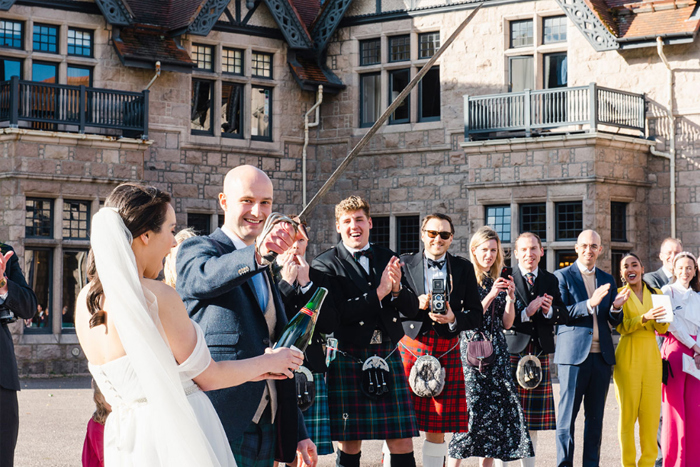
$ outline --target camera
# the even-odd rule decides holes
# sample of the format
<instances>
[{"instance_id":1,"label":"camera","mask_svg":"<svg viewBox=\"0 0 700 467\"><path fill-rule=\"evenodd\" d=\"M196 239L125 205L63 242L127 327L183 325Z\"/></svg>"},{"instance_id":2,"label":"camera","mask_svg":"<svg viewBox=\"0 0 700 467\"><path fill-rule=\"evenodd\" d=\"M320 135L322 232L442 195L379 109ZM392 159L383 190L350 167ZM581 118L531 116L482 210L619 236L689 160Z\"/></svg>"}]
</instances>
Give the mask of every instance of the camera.
<instances>
[{"instance_id":1,"label":"camera","mask_svg":"<svg viewBox=\"0 0 700 467\"><path fill-rule=\"evenodd\" d=\"M12 323L16 321L17 321L17 319L13 312L7 309L2 308L4 309L0 309L0 324L4 325Z\"/></svg>"},{"instance_id":2,"label":"camera","mask_svg":"<svg viewBox=\"0 0 700 467\"><path fill-rule=\"evenodd\" d=\"M442 314L446 314L446 303L447 299L446 282L444 278L433 278L432 281L431 309L432 313Z\"/></svg>"}]
</instances>

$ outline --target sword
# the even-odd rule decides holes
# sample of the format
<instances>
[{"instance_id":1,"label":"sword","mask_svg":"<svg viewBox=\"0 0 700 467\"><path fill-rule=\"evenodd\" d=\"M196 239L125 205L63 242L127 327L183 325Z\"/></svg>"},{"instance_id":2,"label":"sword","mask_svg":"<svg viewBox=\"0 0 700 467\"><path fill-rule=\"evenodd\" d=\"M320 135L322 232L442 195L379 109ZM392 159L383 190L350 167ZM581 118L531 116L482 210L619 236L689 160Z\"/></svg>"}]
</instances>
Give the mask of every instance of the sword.
<instances>
[{"instance_id":1,"label":"sword","mask_svg":"<svg viewBox=\"0 0 700 467\"><path fill-rule=\"evenodd\" d=\"M442 54L455 40L473 18L483 5L481 2L453 32L439 49L408 84L349 153L314 196L297 217L299 221L279 213L272 213L267 219L260 238L265 238L274 225L280 222L288 222L296 229L299 224L307 219L309 215L345 171L349 165L359 154L369 141L390 116L403 102L410 93L428 72ZM271 252L262 259L269 262L275 261L276 253Z\"/></svg>"}]
</instances>

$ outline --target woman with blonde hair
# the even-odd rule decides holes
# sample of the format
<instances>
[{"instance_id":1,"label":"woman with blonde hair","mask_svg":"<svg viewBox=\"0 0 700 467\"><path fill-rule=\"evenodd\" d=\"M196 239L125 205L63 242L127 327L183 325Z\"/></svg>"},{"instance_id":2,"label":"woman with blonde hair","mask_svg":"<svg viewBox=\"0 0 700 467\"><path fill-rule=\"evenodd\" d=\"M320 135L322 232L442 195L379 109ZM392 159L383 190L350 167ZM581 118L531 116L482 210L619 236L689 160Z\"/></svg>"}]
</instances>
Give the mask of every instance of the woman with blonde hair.
<instances>
[{"instance_id":1,"label":"woman with blonde hair","mask_svg":"<svg viewBox=\"0 0 700 467\"><path fill-rule=\"evenodd\" d=\"M165 258L163 271L164 275L164 282L174 288L176 287L177 272L176 265L176 259L180 244L187 239L197 236L193 228L189 227L179 231L175 236L176 245L173 247Z\"/></svg>"},{"instance_id":2,"label":"woman with blonde hair","mask_svg":"<svg viewBox=\"0 0 700 467\"><path fill-rule=\"evenodd\" d=\"M460 346L464 371L469 419L469 429L467 433L455 433L449 447L450 465L459 465L459 459L471 457L481 457L481 467L492 467L494 459L509 461L535 456L517 391L511 374L510 359L503 331L511 327L515 318L515 286L510 275L503 277L504 255L499 236L492 228L484 226L473 235L470 244L470 255L479 287L479 294L484 311L483 325L479 328L462 333ZM468 345L471 340L487 340L491 342L495 359L491 364L479 368L470 365L467 358Z\"/></svg>"}]
</instances>

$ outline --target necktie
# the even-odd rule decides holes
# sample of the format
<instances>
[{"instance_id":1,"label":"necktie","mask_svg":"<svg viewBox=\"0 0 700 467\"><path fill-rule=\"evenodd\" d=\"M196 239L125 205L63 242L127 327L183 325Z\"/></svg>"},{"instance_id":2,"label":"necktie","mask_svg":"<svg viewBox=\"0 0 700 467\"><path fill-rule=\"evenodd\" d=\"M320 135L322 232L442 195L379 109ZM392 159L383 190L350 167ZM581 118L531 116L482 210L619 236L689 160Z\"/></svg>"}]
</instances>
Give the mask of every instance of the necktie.
<instances>
[{"instance_id":1,"label":"necktie","mask_svg":"<svg viewBox=\"0 0 700 467\"><path fill-rule=\"evenodd\" d=\"M353 254L354 259L359 262L362 256L366 256L369 260L372 260L373 256L373 252L371 247L367 249L355 252Z\"/></svg>"},{"instance_id":2,"label":"necktie","mask_svg":"<svg viewBox=\"0 0 700 467\"><path fill-rule=\"evenodd\" d=\"M263 313L265 313L267 308L268 296L267 285L264 276L264 271L251 277L250 283L253 287L258 302Z\"/></svg>"},{"instance_id":3,"label":"necktie","mask_svg":"<svg viewBox=\"0 0 700 467\"><path fill-rule=\"evenodd\" d=\"M427 258L426 257L427 261L428 268L432 268L434 267L440 270L442 269L445 263L445 260L435 260Z\"/></svg>"},{"instance_id":4,"label":"necktie","mask_svg":"<svg viewBox=\"0 0 700 467\"><path fill-rule=\"evenodd\" d=\"M534 285L535 281L535 277L533 273L530 272L525 274L525 278L530 289L535 286Z\"/></svg>"}]
</instances>

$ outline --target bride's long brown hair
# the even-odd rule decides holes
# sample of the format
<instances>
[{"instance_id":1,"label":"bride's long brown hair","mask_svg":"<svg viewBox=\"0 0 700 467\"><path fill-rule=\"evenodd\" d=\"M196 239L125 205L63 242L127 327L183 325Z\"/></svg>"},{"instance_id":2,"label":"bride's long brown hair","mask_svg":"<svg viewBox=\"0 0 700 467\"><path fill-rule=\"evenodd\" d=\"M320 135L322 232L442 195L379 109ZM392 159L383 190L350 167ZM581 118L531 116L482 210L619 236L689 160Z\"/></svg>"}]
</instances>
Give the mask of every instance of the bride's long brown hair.
<instances>
[{"instance_id":1,"label":"bride's long brown hair","mask_svg":"<svg viewBox=\"0 0 700 467\"><path fill-rule=\"evenodd\" d=\"M126 183L118 186L114 189L105 202L105 207L116 208L124 223L134 239L147 231L159 232L165 220L168 205L171 201L171 195L152 186L145 186L133 183ZM104 292L95 265L93 252L91 248L88 256L87 275L90 282L90 287L87 297L87 306L91 316L89 323L91 328L106 323L106 314L101 306L101 299Z\"/></svg>"}]
</instances>

